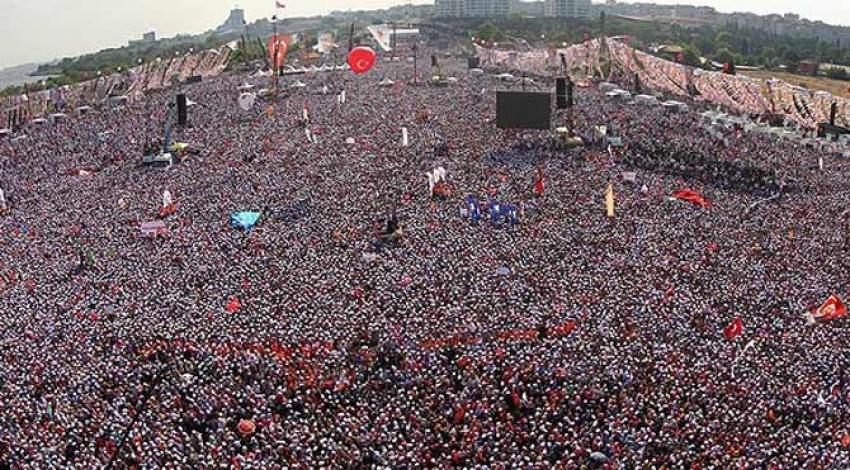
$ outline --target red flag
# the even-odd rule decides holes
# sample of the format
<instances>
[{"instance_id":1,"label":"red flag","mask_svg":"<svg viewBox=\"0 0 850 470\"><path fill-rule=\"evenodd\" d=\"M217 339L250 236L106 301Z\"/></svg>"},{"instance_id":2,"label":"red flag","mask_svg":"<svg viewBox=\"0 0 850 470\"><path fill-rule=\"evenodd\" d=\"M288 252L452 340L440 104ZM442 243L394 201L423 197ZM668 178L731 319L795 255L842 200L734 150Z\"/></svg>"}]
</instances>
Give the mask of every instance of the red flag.
<instances>
[{"instance_id":1,"label":"red flag","mask_svg":"<svg viewBox=\"0 0 850 470\"><path fill-rule=\"evenodd\" d=\"M551 335L556 337L565 336L569 336L575 329L577 325L575 321L569 320L564 323L556 326L551 329Z\"/></svg>"},{"instance_id":2,"label":"red flag","mask_svg":"<svg viewBox=\"0 0 850 470\"><path fill-rule=\"evenodd\" d=\"M723 333L724 337L728 340L731 340L743 334L743 325L742 321L740 317L736 317L731 323L724 328Z\"/></svg>"},{"instance_id":3,"label":"red flag","mask_svg":"<svg viewBox=\"0 0 850 470\"><path fill-rule=\"evenodd\" d=\"M291 37L288 35L273 35L269 37L268 44L268 51L275 70L281 68L285 62L288 47L291 42Z\"/></svg>"},{"instance_id":4,"label":"red flag","mask_svg":"<svg viewBox=\"0 0 850 470\"><path fill-rule=\"evenodd\" d=\"M543 196L545 186L543 169L539 169L536 181L534 187L534 192L539 196Z\"/></svg>"},{"instance_id":5,"label":"red flag","mask_svg":"<svg viewBox=\"0 0 850 470\"><path fill-rule=\"evenodd\" d=\"M825 321L843 317L847 312L846 306L843 303L837 296L831 295L824 303L824 304L812 313L813 318Z\"/></svg>"},{"instance_id":6,"label":"red flag","mask_svg":"<svg viewBox=\"0 0 850 470\"><path fill-rule=\"evenodd\" d=\"M237 427L240 433L244 435L249 435L255 432L256 428L255 423L251 420L241 419L238 424Z\"/></svg>"},{"instance_id":7,"label":"red flag","mask_svg":"<svg viewBox=\"0 0 850 470\"><path fill-rule=\"evenodd\" d=\"M712 202L699 193L690 189L686 188L677 191L673 193L673 197L677 199L689 202L704 208L709 208Z\"/></svg>"},{"instance_id":8,"label":"red flag","mask_svg":"<svg viewBox=\"0 0 850 470\"><path fill-rule=\"evenodd\" d=\"M239 310L241 306L241 305L237 297L233 296L235 297L230 297L230 298L226 306L226 310L231 313L233 313Z\"/></svg>"}]
</instances>

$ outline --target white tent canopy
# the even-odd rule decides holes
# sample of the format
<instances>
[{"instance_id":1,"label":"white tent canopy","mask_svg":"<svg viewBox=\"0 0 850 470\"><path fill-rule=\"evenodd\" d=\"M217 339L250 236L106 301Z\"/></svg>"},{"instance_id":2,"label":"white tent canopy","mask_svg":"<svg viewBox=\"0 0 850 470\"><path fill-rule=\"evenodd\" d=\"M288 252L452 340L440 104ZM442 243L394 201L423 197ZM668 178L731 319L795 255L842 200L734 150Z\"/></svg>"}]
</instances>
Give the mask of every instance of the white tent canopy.
<instances>
[{"instance_id":1,"label":"white tent canopy","mask_svg":"<svg viewBox=\"0 0 850 470\"><path fill-rule=\"evenodd\" d=\"M721 114L717 112L709 110L707 110L702 113L701 112L701 116L707 120L714 120L718 118Z\"/></svg>"},{"instance_id":2,"label":"white tent canopy","mask_svg":"<svg viewBox=\"0 0 850 470\"><path fill-rule=\"evenodd\" d=\"M601 82L598 86L600 91L605 92L609 92L614 90L618 88L615 84L608 82Z\"/></svg>"},{"instance_id":3,"label":"white tent canopy","mask_svg":"<svg viewBox=\"0 0 850 470\"><path fill-rule=\"evenodd\" d=\"M669 111L673 111L681 113L685 113L689 111L689 107L685 103L678 101L672 100L668 100L661 104Z\"/></svg>"},{"instance_id":4,"label":"white tent canopy","mask_svg":"<svg viewBox=\"0 0 850 470\"><path fill-rule=\"evenodd\" d=\"M627 100L631 98L631 93L625 90L619 89L616 89L606 92L606 96L613 99L616 98Z\"/></svg>"},{"instance_id":5,"label":"white tent canopy","mask_svg":"<svg viewBox=\"0 0 850 470\"><path fill-rule=\"evenodd\" d=\"M394 86L395 82L388 78L385 78L381 80L378 85L384 87Z\"/></svg>"},{"instance_id":6,"label":"white tent canopy","mask_svg":"<svg viewBox=\"0 0 850 470\"><path fill-rule=\"evenodd\" d=\"M636 103L648 106L656 106L659 104L657 99L649 95L641 94L634 97Z\"/></svg>"}]
</instances>

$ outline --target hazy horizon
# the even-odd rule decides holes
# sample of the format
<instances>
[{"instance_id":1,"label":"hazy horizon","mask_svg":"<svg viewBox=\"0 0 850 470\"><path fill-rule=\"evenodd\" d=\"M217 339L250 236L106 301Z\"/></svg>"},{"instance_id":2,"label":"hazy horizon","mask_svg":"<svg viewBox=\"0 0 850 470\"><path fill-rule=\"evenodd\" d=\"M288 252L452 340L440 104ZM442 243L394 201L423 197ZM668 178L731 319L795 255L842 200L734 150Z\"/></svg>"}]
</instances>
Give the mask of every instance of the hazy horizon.
<instances>
[{"instance_id":1,"label":"hazy horizon","mask_svg":"<svg viewBox=\"0 0 850 470\"><path fill-rule=\"evenodd\" d=\"M270 17L275 13L274 0L243 0L239 2L227 0L146 0L142 2L126 0L5 0L4 15L0 22L0 43L15 45L0 49L0 69L31 63L40 63L126 45L129 39L139 39L144 32L155 31L158 37L171 37L177 34L198 34L216 27L224 21L233 7L237 5L246 10L246 19L251 22L262 17ZM802 3L790 0L697 0L654 0L655 4L688 4L712 6L723 12L746 11L762 14L792 12L812 20L820 20L830 24L850 25L850 2L827 1ZM285 1L286 7L282 12L284 17L317 16L335 10L379 9L401 4L430 4L434 0L351 0L343 2L330 0L316 0L309 2Z\"/></svg>"}]
</instances>

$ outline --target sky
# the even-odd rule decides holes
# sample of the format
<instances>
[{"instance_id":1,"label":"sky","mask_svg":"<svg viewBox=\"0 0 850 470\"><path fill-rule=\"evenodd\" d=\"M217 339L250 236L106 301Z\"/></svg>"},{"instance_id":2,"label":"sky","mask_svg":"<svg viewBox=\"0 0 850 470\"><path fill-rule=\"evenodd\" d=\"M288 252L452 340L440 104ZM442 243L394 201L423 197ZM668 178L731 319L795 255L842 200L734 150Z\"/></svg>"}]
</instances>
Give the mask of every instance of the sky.
<instances>
[{"instance_id":1,"label":"sky","mask_svg":"<svg viewBox=\"0 0 850 470\"><path fill-rule=\"evenodd\" d=\"M40 62L125 45L129 39L140 38L144 32L154 30L159 37L169 37L179 33L196 34L213 28L224 21L232 7L238 5L245 9L248 21L274 15L274 0L151 0L0 0L0 69L29 62ZM762 14L794 12L811 19L836 24L850 25L850 0L644 0L649 2L663 4L693 4L714 6L720 11L750 11ZM377 9L408 2L404 0L282 0L286 5L283 16L311 16L344 9ZM433 0L411 0L413 4L433 3Z\"/></svg>"}]
</instances>

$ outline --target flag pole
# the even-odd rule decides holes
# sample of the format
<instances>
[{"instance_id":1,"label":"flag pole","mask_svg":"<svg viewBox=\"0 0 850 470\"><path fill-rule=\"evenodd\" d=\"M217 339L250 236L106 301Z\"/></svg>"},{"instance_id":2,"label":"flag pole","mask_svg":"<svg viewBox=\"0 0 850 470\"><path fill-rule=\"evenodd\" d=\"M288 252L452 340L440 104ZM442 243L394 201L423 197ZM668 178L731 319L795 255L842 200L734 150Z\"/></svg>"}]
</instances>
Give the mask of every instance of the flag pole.
<instances>
[{"instance_id":1,"label":"flag pole","mask_svg":"<svg viewBox=\"0 0 850 470\"><path fill-rule=\"evenodd\" d=\"M278 60L278 50L277 25L277 16L276 14L272 16L273 24L273 38L274 44L273 55L271 63L271 73L272 87L274 95L276 96L277 88L277 80L278 68L277 64Z\"/></svg>"}]
</instances>

